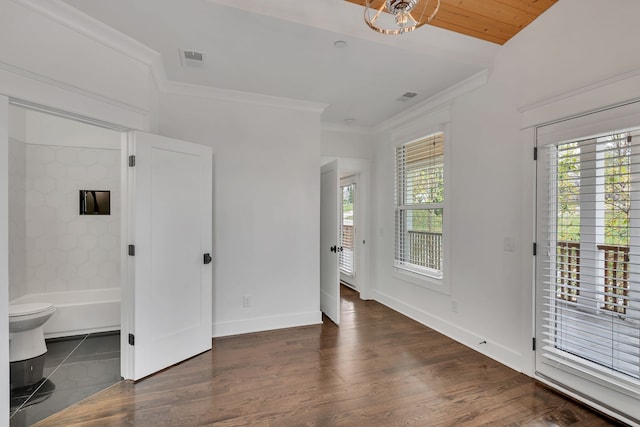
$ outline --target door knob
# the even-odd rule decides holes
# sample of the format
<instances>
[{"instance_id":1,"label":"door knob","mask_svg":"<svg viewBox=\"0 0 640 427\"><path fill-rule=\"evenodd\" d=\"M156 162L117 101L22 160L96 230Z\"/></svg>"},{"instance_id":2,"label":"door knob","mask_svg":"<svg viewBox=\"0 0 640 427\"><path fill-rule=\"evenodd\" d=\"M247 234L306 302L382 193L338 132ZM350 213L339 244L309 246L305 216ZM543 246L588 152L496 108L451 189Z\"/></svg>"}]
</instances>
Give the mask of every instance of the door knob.
<instances>
[{"instance_id":1,"label":"door knob","mask_svg":"<svg viewBox=\"0 0 640 427\"><path fill-rule=\"evenodd\" d=\"M331 247L330 250L332 252L336 252L337 254L337 246L335 245Z\"/></svg>"}]
</instances>

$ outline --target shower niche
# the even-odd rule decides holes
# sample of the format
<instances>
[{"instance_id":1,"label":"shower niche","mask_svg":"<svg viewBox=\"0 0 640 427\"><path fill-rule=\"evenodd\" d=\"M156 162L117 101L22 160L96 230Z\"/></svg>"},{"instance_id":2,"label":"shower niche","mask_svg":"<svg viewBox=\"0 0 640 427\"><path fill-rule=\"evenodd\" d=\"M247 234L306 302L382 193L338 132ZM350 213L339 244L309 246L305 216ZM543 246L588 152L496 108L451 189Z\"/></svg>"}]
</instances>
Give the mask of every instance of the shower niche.
<instances>
[{"instance_id":1,"label":"shower niche","mask_svg":"<svg viewBox=\"0 0 640 427\"><path fill-rule=\"evenodd\" d=\"M79 190L79 215L110 215L110 191L100 190Z\"/></svg>"}]
</instances>

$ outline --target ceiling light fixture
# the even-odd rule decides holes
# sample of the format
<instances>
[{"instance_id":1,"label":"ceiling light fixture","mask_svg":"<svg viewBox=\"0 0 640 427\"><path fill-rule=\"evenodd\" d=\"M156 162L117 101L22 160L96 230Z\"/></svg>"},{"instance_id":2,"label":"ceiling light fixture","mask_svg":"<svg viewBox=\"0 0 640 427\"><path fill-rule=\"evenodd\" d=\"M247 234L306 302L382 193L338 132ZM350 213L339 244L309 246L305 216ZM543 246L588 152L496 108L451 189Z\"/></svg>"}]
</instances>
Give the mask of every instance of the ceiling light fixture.
<instances>
[{"instance_id":1,"label":"ceiling light fixture","mask_svg":"<svg viewBox=\"0 0 640 427\"><path fill-rule=\"evenodd\" d=\"M365 10L364 15L365 21L370 28L383 34L389 34L394 35L409 32L421 26L430 22L438 12L440 5L440 0L365 0Z\"/></svg>"},{"instance_id":2,"label":"ceiling light fixture","mask_svg":"<svg viewBox=\"0 0 640 427\"><path fill-rule=\"evenodd\" d=\"M337 48L343 48L347 46L347 42L342 40L338 40L334 42L334 46Z\"/></svg>"}]
</instances>

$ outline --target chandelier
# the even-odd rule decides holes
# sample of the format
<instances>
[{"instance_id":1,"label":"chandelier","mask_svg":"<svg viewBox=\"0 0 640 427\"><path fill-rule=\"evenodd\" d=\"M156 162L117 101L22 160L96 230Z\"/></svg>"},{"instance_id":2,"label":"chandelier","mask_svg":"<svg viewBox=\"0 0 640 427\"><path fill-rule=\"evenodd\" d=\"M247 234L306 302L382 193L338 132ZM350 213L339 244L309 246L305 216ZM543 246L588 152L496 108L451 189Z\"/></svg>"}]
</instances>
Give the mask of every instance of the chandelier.
<instances>
[{"instance_id":1,"label":"chandelier","mask_svg":"<svg viewBox=\"0 0 640 427\"><path fill-rule=\"evenodd\" d=\"M440 0L365 0L365 11L364 15L365 21L370 28L383 34L401 34L412 31L417 28L431 21L439 10L440 4Z\"/></svg>"}]
</instances>

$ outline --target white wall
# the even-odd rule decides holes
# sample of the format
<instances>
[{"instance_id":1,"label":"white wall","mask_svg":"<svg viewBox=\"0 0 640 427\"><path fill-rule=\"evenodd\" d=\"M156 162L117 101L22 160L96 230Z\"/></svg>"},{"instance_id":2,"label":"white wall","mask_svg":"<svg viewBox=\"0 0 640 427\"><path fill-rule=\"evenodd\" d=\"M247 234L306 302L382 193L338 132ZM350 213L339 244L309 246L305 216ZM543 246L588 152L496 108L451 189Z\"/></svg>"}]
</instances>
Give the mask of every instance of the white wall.
<instances>
[{"instance_id":1,"label":"white wall","mask_svg":"<svg viewBox=\"0 0 640 427\"><path fill-rule=\"evenodd\" d=\"M321 131L321 156L324 158L348 158L373 159L375 144L374 135L371 131L367 131L356 129L352 129L348 126L337 127L324 125Z\"/></svg>"},{"instance_id":2,"label":"white wall","mask_svg":"<svg viewBox=\"0 0 640 427\"><path fill-rule=\"evenodd\" d=\"M144 50L128 45L126 40L95 22L86 20L63 2L44 2L1 0L0 5L0 40L12 42L0 43L0 93L9 96L135 129L148 130L152 121L151 116L154 106L153 81L149 65L150 59Z\"/></svg>"},{"instance_id":3,"label":"white wall","mask_svg":"<svg viewBox=\"0 0 640 427\"><path fill-rule=\"evenodd\" d=\"M27 277L26 218L26 145L21 141L11 138L9 142L9 199L8 203L9 213L9 284L9 299L13 300L27 293Z\"/></svg>"},{"instance_id":4,"label":"white wall","mask_svg":"<svg viewBox=\"0 0 640 427\"><path fill-rule=\"evenodd\" d=\"M319 322L319 192L320 124L318 111L307 111L176 95L163 95L161 99L160 131L164 135L212 146L214 154L214 255L213 326L214 336L226 335ZM243 296L250 296L252 308L242 308Z\"/></svg>"},{"instance_id":5,"label":"white wall","mask_svg":"<svg viewBox=\"0 0 640 427\"><path fill-rule=\"evenodd\" d=\"M454 100L451 106L450 138L451 150L450 204L451 248L450 295L434 292L397 279L392 275L393 245L393 163L388 134L381 131L375 155L374 200L374 220L375 258L372 278L378 299L488 355L514 368L528 373L532 373L532 267L534 163L532 159L533 133L521 130L521 107L578 89L640 68L640 57L633 54L640 45L640 29L634 21L640 10L640 2L633 0L617 0L604 7L597 0L565 0L559 2L502 48L486 85ZM514 252L504 251L504 238L513 238L517 244ZM640 87L636 94L628 93L629 98L640 96ZM452 308L452 302L457 303L457 313Z\"/></svg>"}]
</instances>

